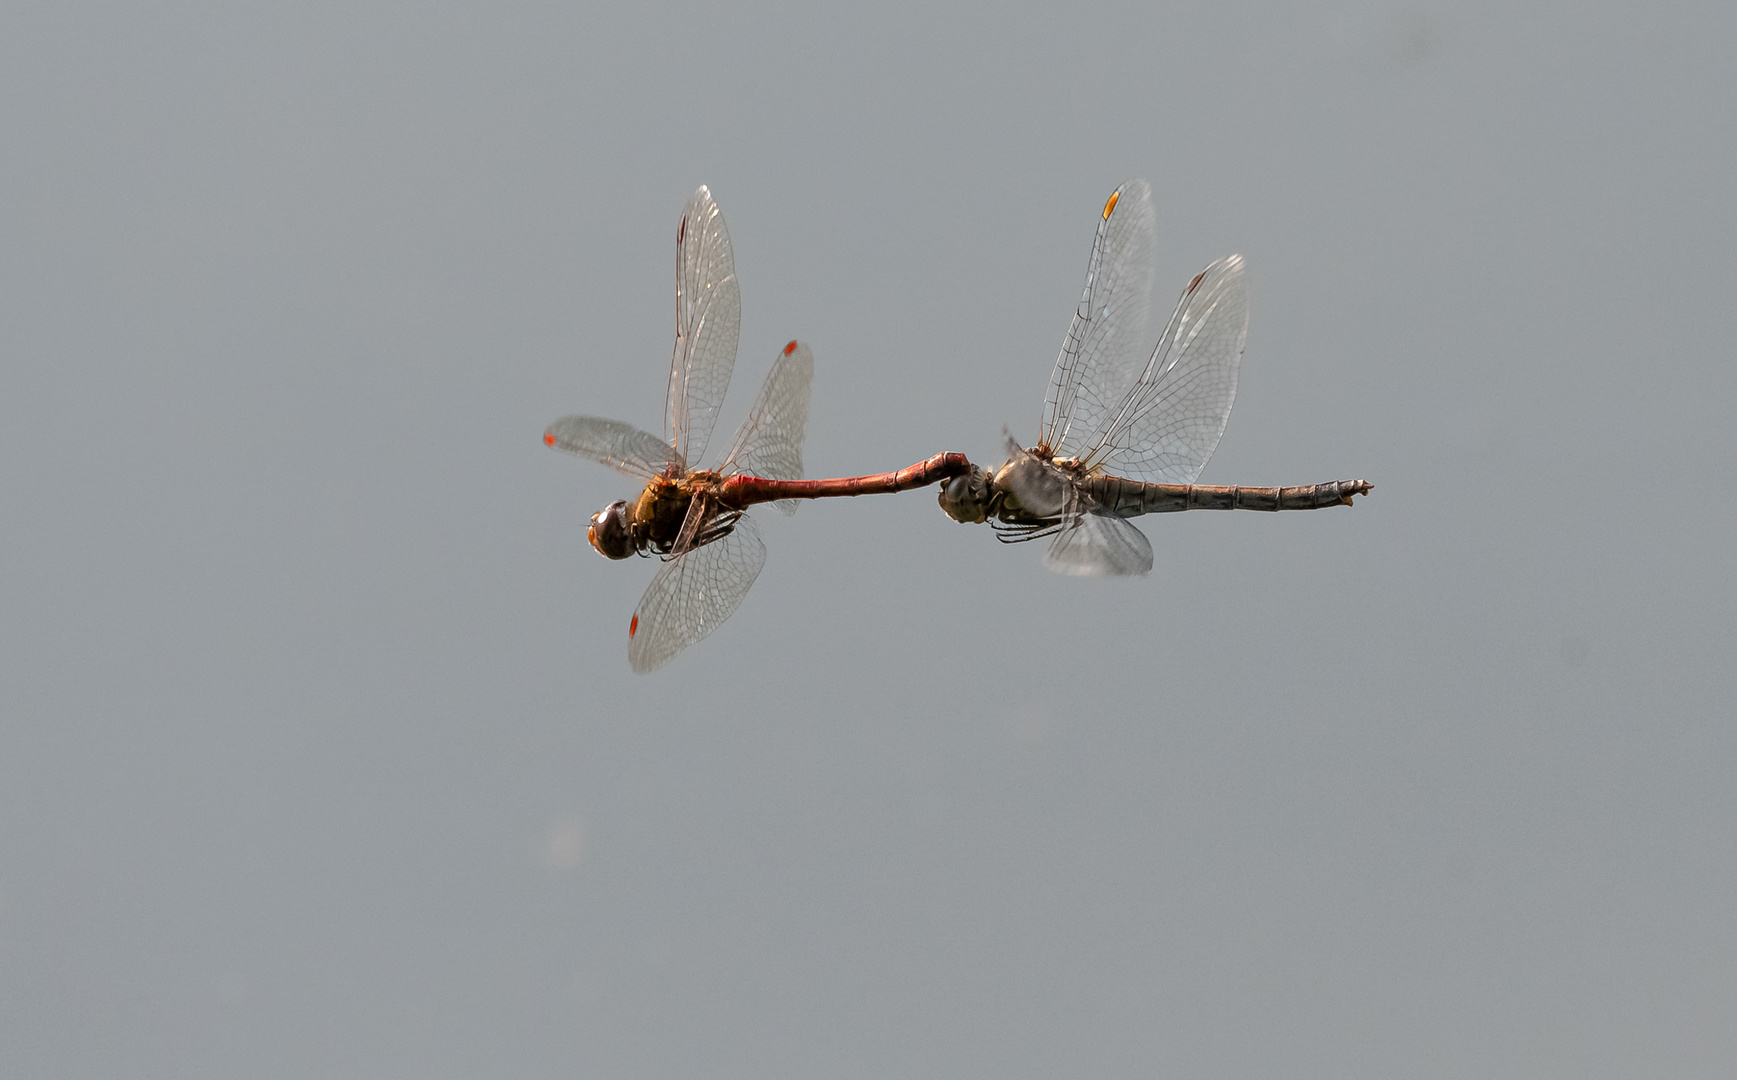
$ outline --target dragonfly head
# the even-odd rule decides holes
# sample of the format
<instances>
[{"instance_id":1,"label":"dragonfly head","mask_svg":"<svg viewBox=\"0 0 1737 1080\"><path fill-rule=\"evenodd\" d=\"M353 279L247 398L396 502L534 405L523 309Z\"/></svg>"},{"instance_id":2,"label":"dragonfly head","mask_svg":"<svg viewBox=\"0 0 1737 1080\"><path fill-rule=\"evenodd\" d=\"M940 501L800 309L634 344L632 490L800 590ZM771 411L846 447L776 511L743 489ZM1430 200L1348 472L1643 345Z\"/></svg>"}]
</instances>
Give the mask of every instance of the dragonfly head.
<instances>
[{"instance_id":1,"label":"dragonfly head","mask_svg":"<svg viewBox=\"0 0 1737 1080\"><path fill-rule=\"evenodd\" d=\"M627 501L618 499L593 516L587 531L587 540L600 554L611 559L624 559L634 554L635 550Z\"/></svg>"},{"instance_id":2,"label":"dragonfly head","mask_svg":"<svg viewBox=\"0 0 1737 1080\"><path fill-rule=\"evenodd\" d=\"M987 521L992 509L994 494L988 473L974 465L970 473L952 478L942 485L939 494L940 506L948 516L961 523L979 523Z\"/></svg>"}]
</instances>

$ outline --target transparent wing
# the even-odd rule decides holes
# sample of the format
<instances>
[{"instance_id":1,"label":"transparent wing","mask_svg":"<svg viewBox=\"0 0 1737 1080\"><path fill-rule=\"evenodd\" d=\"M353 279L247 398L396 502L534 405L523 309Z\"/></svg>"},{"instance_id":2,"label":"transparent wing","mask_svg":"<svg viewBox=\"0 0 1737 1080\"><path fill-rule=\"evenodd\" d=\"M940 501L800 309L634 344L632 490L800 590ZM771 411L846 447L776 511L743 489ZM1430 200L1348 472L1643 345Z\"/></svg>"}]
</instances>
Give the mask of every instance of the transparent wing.
<instances>
[{"instance_id":1,"label":"transparent wing","mask_svg":"<svg viewBox=\"0 0 1737 1080\"><path fill-rule=\"evenodd\" d=\"M1088 465L1118 476L1163 483L1194 483L1216 447L1232 407L1247 330L1248 306L1242 257L1234 255L1212 264L1189 284L1144 370L1122 401L1103 436L1079 456Z\"/></svg>"},{"instance_id":2,"label":"transparent wing","mask_svg":"<svg viewBox=\"0 0 1737 1080\"><path fill-rule=\"evenodd\" d=\"M1053 372L1039 434L1041 443L1058 456L1074 456L1102 432L1133 381L1148 340L1156 261L1156 223L1147 182L1135 178L1120 186L1107 202L1095 236L1083 292Z\"/></svg>"},{"instance_id":3,"label":"transparent wing","mask_svg":"<svg viewBox=\"0 0 1737 1080\"><path fill-rule=\"evenodd\" d=\"M719 208L704 185L686 203L677 239L676 337L666 404L666 420L673 445L684 460L697 466L701 461L729 383L737 352L740 316L740 302L729 237Z\"/></svg>"},{"instance_id":4,"label":"transparent wing","mask_svg":"<svg viewBox=\"0 0 1737 1080\"><path fill-rule=\"evenodd\" d=\"M810 401L813 370L812 352L808 346L792 341L784 347L771 370L756 402L721 470L774 479L801 479L803 474L802 447ZM799 500L778 500L772 504L787 515L795 513Z\"/></svg>"},{"instance_id":5,"label":"transparent wing","mask_svg":"<svg viewBox=\"0 0 1737 1080\"><path fill-rule=\"evenodd\" d=\"M735 611L763 566L766 550L750 517L737 517L729 533L692 549L663 564L644 594L630 624L629 660L633 671L643 674L662 666L683 649L710 634Z\"/></svg>"},{"instance_id":6,"label":"transparent wing","mask_svg":"<svg viewBox=\"0 0 1737 1080\"><path fill-rule=\"evenodd\" d=\"M568 416L556 421L546 429L544 440L547 445L597 461L628 475L647 480L659 474L673 461L678 471L685 471L685 466L670 444L654 435L620 421L588 416Z\"/></svg>"},{"instance_id":7,"label":"transparent wing","mask_svg":"<svg viewBox=\"0 0 1737 1080\"><path fill-rule=\"evenodd\" d=\"M1056 534L1045 554L1044 563L1049 570L1068 575L1142 576L1150 572L1153 564L1153 553L1149 542L1142 532L1126 519L1093 511L1084 496L1072 490L1061 530Z\"/></svg>"}]
</instances>

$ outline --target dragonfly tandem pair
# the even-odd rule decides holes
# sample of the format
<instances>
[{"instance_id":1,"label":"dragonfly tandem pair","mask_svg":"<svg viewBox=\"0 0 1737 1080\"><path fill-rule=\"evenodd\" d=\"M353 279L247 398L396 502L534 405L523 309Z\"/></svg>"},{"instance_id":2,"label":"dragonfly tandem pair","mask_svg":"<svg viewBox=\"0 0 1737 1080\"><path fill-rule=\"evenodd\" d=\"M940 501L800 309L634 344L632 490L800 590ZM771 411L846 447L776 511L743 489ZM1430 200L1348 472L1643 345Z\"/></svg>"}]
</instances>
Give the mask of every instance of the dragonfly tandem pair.
<instances>
[{"instance_id":1,"label":"dragonfly tandem pair","mask_svg":"<svg viewBox=\"0 0 1737 1080\"><path fill-rule=\"evenodd\" d=\"M1233 403L1249 315L1241 257L1216 261L1191 281L1149 357L1145 352L1156 266L1156 223L1147 182L1133 179L1109 196L1097 225L1085 285L1050 382L1037 444L1028 450L1009 438L1009 460L994 470L981 469L959 453L943 453L896 472L823 480L801 480L803 443L813 369L812 351L794 340L784 346L728 454L711 470L690 467L702 460L735 364L741 302L729 237L717 203L703 185L690 197L677 230L676 336L665 409L668 440L619 421L581 415L559 419L544 432L545 444L595 460L646 483L637 500L618 500L593 516L586 537L599 553L611 559L654 554L664 560L629 623L629 659L634 672L650 672L711 632L735 611L764 564L765 549L748 509L764 502L792 514L800 500L897 492L941 482L940 506L954 521L991 523L1004 543L1050 538L1045 565L1065 574L1143 575L1153 567L1151 545L1128 517L1193 509L1289 510L1345 505L1373 487L1363 479L1276 489L1194 484L1220 439Z\"/></svg>"}]
</instances>

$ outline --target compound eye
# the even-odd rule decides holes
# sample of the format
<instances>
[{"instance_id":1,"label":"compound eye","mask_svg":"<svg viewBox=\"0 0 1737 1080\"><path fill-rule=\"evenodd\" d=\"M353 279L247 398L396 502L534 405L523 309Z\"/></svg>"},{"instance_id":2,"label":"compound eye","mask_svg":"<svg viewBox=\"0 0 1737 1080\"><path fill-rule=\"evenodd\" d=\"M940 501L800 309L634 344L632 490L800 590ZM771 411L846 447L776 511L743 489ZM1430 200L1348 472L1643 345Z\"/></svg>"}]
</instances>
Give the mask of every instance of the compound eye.
<instances>
[{"instance_id":1,"label":"compound eye","mask_svg":"<svg viewBox=\"0 0 1737 1080\"><path fill-rule=\"evenodd\" d=\"M625 500L618 500L593 516L587 531L587 540L600 554L610 559L622 559L631 556L634 550Z\"/></svg>"}]
</instances>

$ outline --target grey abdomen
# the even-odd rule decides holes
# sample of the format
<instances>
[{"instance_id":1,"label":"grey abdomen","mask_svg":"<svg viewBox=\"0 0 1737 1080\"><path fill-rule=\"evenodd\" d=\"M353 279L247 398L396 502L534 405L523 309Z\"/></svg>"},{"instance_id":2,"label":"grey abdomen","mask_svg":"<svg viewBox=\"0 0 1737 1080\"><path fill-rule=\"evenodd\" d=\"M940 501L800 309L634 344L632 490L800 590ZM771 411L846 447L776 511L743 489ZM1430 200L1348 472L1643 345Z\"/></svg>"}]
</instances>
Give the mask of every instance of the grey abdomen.
<instances>
[{"instance_id":1,"label":"grey abdomen","mask_svg":"<svg viewBox=\"0 0 1737 1080\"><path fill-rule=\"evenodd\" d=\"M1336 505L1352 505L1352 496L1367 494L1373 486L1364 480L1337 481L1301 487L1265 488L1230 486L1152 484L1110 476L1094 476L1085 481L1084 488L1105 511L1124 518L1154 513L1176 512L1194 509L1237 509L1270 511L1313 509Z\"/></svg>"}]
</instances>

